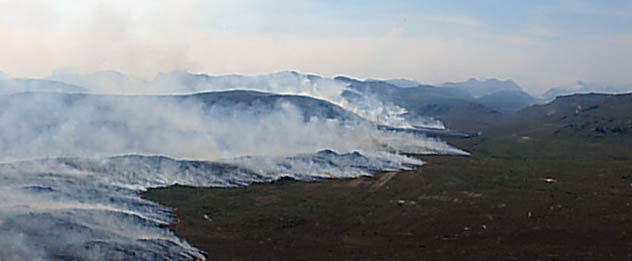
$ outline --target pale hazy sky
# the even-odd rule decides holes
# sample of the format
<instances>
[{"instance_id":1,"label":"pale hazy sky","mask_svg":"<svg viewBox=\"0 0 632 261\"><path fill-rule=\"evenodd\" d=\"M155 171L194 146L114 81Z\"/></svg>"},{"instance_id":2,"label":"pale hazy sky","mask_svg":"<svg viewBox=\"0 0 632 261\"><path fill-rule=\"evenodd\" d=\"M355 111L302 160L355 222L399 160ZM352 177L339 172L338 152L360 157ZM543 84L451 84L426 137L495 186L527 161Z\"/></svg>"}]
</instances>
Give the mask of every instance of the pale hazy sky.
<instances>
[{"instance_id":1,"label":"pale hazy sky","mask_svg":"<svg viewBox=\"0 0 632 261\"><path fill-rule=\"evenodd\" d=\"M342 74L363 78L380 78L403 77L434 84L446 81L461 81L471 77L513 79L530 92L539 93L549 88L582 80L590 82L632 83L632 1L597 0L535 1L484 0L480 1L261 1L257 0L215 1L182 0L178 1L62 1L0 0L0 70L13 75L33 77L47 76L56 69L69 69L85 72L104 70L116 70L151 79L156 72L178 70L216 74L237 73L258 74L289 70L332 76Z\"/></svg>"}]
</instances>

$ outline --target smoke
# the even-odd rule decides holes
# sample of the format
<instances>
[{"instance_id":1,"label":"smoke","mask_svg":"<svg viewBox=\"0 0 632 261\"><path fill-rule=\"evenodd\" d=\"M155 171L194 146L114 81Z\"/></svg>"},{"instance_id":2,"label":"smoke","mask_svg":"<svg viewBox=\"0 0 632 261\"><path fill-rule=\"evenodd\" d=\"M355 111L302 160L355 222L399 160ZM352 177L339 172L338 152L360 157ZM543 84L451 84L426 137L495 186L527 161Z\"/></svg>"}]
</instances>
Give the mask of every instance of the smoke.
<instances>
[{"instance_id":1,"label":"smoke","mask_svg":"<svg viewBox=\"0 0 632 261\"><path fill-rule=\"evenodd\" d=\"M251 90L281 94L303 95L325 100L342 107L368 120L384 125L402 128L424 127L437 128L443 128L442 123L429 119L417 119L415 126L402 116L407 113L405 109L391 103L385 103L378 95L367 93L361 93L349 88L347 82L321 77L316 75L302 74L291 71L280 72L264 75L247 76L239 75L230 75L212 76L204 74L192 74L183 72L159 73L154 79L147 81L113 71L106 71L87 74L80 74L67 70L59 70L50 75L49 79L79 86L84 86L98 93L135 94L180 94L213 91L240 90ZM355 94L354 99L345 98L344 92L351 92Z\"/></svg>"},{"instance_id":2,"label":"smoke","mask_svg":"<svg viewBox=\"0 0 632 261\"><path fill-rule=\"evenodd\" d=\"M299 108L293 103L302 100L296 95L272 103L249 106L240 102L221 105L206 106L204 102L213 99L224 99L231 93L219 93L204 95L172 96L123 96L40 93L28 93L0 97L0 123L3 127L0 143L0 160L7 161L34 158L69 156L100 157L119 154L157 154L189 159L212 160L250 155L285 156L330 149L340 152L350 152L354 150L370 152L387 137L391 139L387 133L378 131L369 124L350 114L343 114L341 109L330 103L321 108ZM328 109L340 109L340 118L325 118ZM238 95L243 99L255 97L261 94L244 92ZM442 142L425 139L428 147L442 146ZM307 110L316 117L304 119ZM346 121L353 124L342 124Z\"/></svg>"},{"instance_id":3,"label":"smoke","mask_svg":"<svg viewBox=\"0 0 632 261\"><path fill-rule=\"evenodd\" d=\"M160 226L172 222L167 209L138 197L136 193L150 188L181 184L195 186L243 186L255 182L269 182L286 176L301 180L363 176L384 170L406 169L421 165L423 161L403 155L407 153L466 154L441 141L416 134L382 130L374 120L368 120L326 100L336 101L349 108L340 97L345 86L336 81L291 73L281 73L268 77L229 76L208 80L207 76L184 75L188 77L204 77L205 81L164 81L164 87L155 82L158 90L172 86L177 93L210 90L256 89L270 92L301 95L284 95L251 91L228 91L179 95L146 95L165 92L149 90L151 82L146 82L125 95L106 94L106 89L98 90L101 94L70 94L57 89L53 92L35 92L0 95L0 162L0 213L0 243L7 247L0 250L0 259L124 259L132 257L145 260L203 258L199 251ZM360 110L384 110L366 105ZM130 95L137 92L144 95Z\"/></svg>"}]
</instances>

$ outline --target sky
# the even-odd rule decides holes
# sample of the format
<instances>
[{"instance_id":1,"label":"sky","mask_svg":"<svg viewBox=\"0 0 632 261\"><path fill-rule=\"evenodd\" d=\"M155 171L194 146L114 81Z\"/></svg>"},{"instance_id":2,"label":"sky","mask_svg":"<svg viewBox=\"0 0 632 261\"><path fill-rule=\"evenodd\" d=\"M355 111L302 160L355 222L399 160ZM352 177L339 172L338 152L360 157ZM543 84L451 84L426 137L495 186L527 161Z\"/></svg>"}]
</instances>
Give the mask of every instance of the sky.
<instances>
[{"instance_id":1,"label":"sky","mask_svg":"<svg viewBox=\"0 0 632 261\"><path fill-rule=\"evenodd\" d=\"M150 79L157 73L177 70L215 74L262 74L286 70L319 74L325 76L346 75L359 78L406 78L429 84L480 78L512 79L530 93L539 94L550 88L571 84L578 81L619 84L632 84L632 1L622 0L585 1L581 0L539 1L482 0L478 1L335 1L331 0L307 1L210 0L150 1L96 1L0 0L0 71L19 77L44 77L59 69L86 72L114 70Z\"/></svg>"}]
</instances>

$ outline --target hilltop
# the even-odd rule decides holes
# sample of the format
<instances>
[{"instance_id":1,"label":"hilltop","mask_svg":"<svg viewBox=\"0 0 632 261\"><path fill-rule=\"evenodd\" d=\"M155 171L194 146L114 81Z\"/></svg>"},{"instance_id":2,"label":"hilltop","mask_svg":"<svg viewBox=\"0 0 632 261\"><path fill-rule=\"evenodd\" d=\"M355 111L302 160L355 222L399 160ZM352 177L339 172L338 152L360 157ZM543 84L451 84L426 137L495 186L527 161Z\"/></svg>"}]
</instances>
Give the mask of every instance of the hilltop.
<instances>
[{"instance_id":1,"label":"hilltop","mask_svg":"<svg viewBox=\"0 0 632 261\"><path fill-rule=\"evenodd\" d=\"M542 135L561 138L572 137L591 139L606 138L616 138L620 136L632 137L632 94L622 94L618 95L589 93L591 94L576 94L565 96L559 96L552 102L542 105L531 106L512 115L506 115L502 126L515 126L529 126L522 131L538 132Z\"/></svg>"}]
</instances>

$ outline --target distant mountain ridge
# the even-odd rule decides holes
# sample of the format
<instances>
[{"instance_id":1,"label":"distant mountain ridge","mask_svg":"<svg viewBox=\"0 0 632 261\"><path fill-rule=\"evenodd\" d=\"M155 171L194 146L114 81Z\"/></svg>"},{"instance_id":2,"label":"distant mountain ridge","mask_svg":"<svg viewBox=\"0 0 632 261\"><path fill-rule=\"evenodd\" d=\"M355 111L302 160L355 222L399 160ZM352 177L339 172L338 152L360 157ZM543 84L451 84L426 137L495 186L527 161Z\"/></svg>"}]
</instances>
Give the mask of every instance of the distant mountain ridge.
<instances>
[{"instance_id":1,"label":"distant mountain ridge","mask_svg":"<svg viewBox=\"0 0 632 261\"><path fill-rule=\"evenodd\" d=\"M406 88L399 87L386 81L362 81L343 76L339 76L333 79L350 83L349 88L358 92L375 95L387 103L395 104L407 110L405 117L410 120L420 115L433 117L445 122L449 127L464 130L474 130L492 122L503 114L517 111L539 102L540 101L525 92L512 80L502 81L494 79L483 81L472 79L462 83L448 83L440 86L422 85ZM346 93L349 99L353 99L354 93Z\"/></svg>"},{"instance_id":2,"label":"distant mountain ridge","mask_svg":"<svg viewBox=\"0 0 632 261\"><path fill-rule=\"evenodd\" d=\"M464 82L448 82L438 86L447 91L440 96L446 97L452 95L450 98L463 99L482 104L493 109L503 113L513 112L521 109L538 102L538 100L522 90L516 83L511 80L506 80L488 79L483 81L472 78ZM370 80L373 82L380 82L387 83L404 88L434 87L436 86L423 85L416 82L404 79L393 79L384 81Z\"/></svg>"},{"instance_id":3,"label":"distant mountain ridge","mask_svg":"<svg viewBox=\"0 0 632 261\"><path fill-rule=\"evenodd\" d=\"M98 91L106 89L111 89L113 86L122 89L128 89L143 84L144 81L116 71L101 71L84 74L80 74L67 71L55 71L52 75L46 78L47 79L66 83L90 89L94 91Z\"/></svg>"},{"instance_id":4,"label":"distant mountain ridge","mask_svg":"<svg viewBox=\"0 0 632 261\"><path fill-rule=\"evenodd\" d=\"M514 81L510 80L498 80L493 78L483 81L473 78L471 78L466 81L462 82L447 82L441 85L443 87L447 87L459 89L466 91L471 94L474 98L478 98L492 94L496 92L503 91L515 91L524 92Z\"/></svg>"},{"instance_id":5,"label":"distant mountain ridge","mask_svg":"<svg viewBox=\"0 0 632 261\"><path fill-rule=\"evenodd\" d=\"M580 93L600 93L617 94L621 93L632 92L632 84L624 85L601 84L593 83L587 83L582 81L578 81L575 85L569 86L552 88L542 95L543 98L547 100L552 100L559 96L564 95L568 95Z\"/></svg>"},{"instance_id":6,"label":"distant mountain ridge","mask_svg":"<svg viewBox=\"0 0 632 261\"><path fill-rule=\"evenodd\" d=\"M46 79L64 82L69 85L80 86L99 93L142 94L188 94L215 91L238 90L248 90L282 94L300 94L328 100L338 104L346 104L356 106L349 109L361 116L379 122L391 122L396 126L400 120L396 117L402 117L413 125L419 122L428 127L432 126L443 127L441 123L431 123L437 120L448 122L450 128L464 127L463 122L477 122L481 124L502 114L519 110L535 103L535 99L526 93L513 81L490 79L483 81L472 79L459 83L448 83L438 86L427 85L406 79L372 80L359 80L343 76L330 78L309 74L303 74L293 71L286 71L254 76L233 74L215 76L202 73L198 74L178 71L157 74L152 80L143 80L113 71L105 71L86 74L58 71ZM374 111L362 111L363 107L379 109ZM468 113L475 113L472 118ZM399 113L400 108L406 109Z\"/></svg>"},{"instance_id":7,"label":"distant mountain ridge","mask_svg":"<svg viewBox=\"0 0 632 261\"><path fill-rule=\"evenodd\" d=\"M422 85L412 88L401 88L387 82L375 81L362 81L343 76L338 76L333 79L345 82L349 84L349 89L354 91L347 91L342 95L351 100L362 97L359 93L365 95L374 95L386 103L396 105L406 109L407 111L403 116L412 122L418 117L432 117L446 123L448 128L470 131L478 129L481 125L492 121L493 118L500 116L498 111L476 102L467 92L454 88L438 87L427 85Z\"/></svg>"},{"instance_id":8,"label":"distant mountain ridge","mask_svg":"<svg viewBox=\"0 0 632 261\"><path fill-rule=\"evenodd\" d=\"M408 79L403 78L385 79L387 80L372 79L370 78L365 81L371 81L384 82L403 88L409 88L416 87L422 85L422 84L416 81Z\"/></svg>"},{"instance_id":9,"label":"distant mountain ridge","mask_svg":"<svg viewBox=\"0 0 632 261\"><path fill-rule=\"evenodd\" d=\"M316 75L302 74L292 71L284 71L261 75L247 75L231 74L215 76L203 73L192 73L180 71L162 72L157 74L153 79L145 80L114 71L103 71L85 74L61 71L54 73L45 79L59 81L84 87L97 92L108 93L141 94L179 94L214 91L245 89L274 92L280 90L293 88L297 90L303 85L320 81L322 86L325 81L331 80Z\"/></svg>"},{"instance_id":10,"label":"distant mountain ridge","mask_svg":"<svg viewBox=\"0 0 632 261\"><path fill-rule=\"evenodd\" d=\"M78 86L56 81L40 79L14 78L7 78L5 79L0 79L0 94L6 94L26 92L51 92L74 93L84 93L91 92L87 89Z\"/></svg>"}]
</instances>

